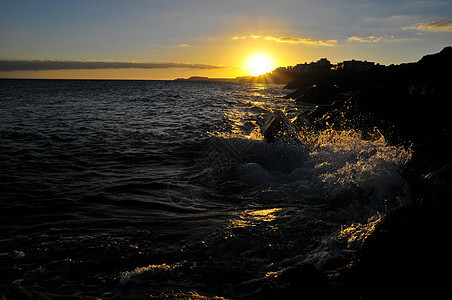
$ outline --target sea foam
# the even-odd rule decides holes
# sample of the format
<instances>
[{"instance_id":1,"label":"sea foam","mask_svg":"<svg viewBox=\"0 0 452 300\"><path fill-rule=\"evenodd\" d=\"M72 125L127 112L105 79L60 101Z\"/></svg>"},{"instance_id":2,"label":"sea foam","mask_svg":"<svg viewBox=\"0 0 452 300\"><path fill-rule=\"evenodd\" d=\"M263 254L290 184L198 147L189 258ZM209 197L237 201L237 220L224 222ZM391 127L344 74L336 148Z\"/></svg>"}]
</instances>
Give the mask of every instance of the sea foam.
<instances>
[{"instance_id":1,"label":"sea foam","mask_svg":"<svg viewBox=\"0 0 452 300\"><path fill-rule=\"evenodd\" d=\"M411 149L389 145L383 135L377 132L372 139L365 139L360 133L353 130L339 131L329 129L307 136L302 136L304 143L287 144L282 142L270 143L263 141L254 141L254 146L251 150L252 161L244 163L238 168L239 175L250 188L253 194L258 196L263 206L282 207L289 205L301 207L310 206L310 210L303 210L302 214L317 218L321 222L336 223L332 230L325 231L318 247L305 256L295 259L316 264L320 269L332 257L342 256L355 251L384 214L391 208L410 203L409 187L402 177L401 170L412 157ZM311 214L315 210L315 216Z\"/></svg>"}]
</instances>

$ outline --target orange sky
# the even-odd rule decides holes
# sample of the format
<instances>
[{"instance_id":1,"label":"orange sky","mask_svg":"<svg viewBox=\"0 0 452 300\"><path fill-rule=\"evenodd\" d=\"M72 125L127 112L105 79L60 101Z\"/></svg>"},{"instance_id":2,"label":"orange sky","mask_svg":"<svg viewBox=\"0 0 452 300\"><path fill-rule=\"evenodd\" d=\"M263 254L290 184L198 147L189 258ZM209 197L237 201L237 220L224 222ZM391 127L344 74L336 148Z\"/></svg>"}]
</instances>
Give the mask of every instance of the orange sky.
<instances>
[{"instance_id":1,"label":"orange sky","mask_svg":"<svg viewBox=\"0 0 452 300\"><path fill-rule=\"evenodd\" d=\"M64 1L44 0L37 2L0 0L0 78L86 78L127 79L171 79L190 76L231 77L253 75L249 58L258 53L268 56L275 67L315 61L326 56L332 63L352 59L368 60L386 64L417 61L425 54L438 52L452 41L452 2L435 0L426 1L382 0L378 1L330 0L284 0L210 1L206 0L168 1ZM150 63L158 66L139 68L129 66L119 69L80 69L80 62L139 63ZM49 66L39 69L32 60L40 60L39 66L45 66L47 61L66 62L65 70L48 70ZM11 61L27 61L31 68L18 70ZM199 63L209 67L198 68Z\"/></svg>"}]
</instances>

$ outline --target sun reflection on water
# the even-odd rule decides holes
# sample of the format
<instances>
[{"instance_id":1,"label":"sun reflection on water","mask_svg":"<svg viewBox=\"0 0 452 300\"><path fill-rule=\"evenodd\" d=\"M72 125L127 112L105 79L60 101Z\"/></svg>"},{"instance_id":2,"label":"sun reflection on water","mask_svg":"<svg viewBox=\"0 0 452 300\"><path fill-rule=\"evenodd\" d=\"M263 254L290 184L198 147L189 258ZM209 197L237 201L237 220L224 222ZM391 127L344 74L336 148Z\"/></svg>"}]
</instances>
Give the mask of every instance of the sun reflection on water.
<instances>
[{"instance_id":1,"label":"sun reflection on water","mask_svg":"<svg viewBox=\"0 0 452 300\"><path fill-rule=\"evenodd\" d=\"M240 227L245 227L256 226L265 222L269 223L277 219L277 213L283 209L281 208L271 208L273 209L250 210L246 210L239 214L237 219L230 220L231 227L235 228ZM272 228L276 229L273 223L273 225L267 224Z\"/></svg>"}]
</instances>

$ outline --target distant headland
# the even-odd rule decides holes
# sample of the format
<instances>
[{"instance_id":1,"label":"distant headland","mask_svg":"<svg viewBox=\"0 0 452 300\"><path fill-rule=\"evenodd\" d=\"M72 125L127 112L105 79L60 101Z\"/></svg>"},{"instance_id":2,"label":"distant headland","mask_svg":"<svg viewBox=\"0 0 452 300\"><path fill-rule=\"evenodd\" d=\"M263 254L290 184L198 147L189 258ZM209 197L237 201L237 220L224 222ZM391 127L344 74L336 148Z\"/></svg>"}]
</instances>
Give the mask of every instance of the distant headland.
<instances>
[{"instance_id":1,"label":"distant headland","mask_svg":"<svg viewBox=\"0 0 452 300\"><path fill-rule=\"evenodd\" d=\"M222 82L238 82L237 78L212 78L200 76L192 76L188 78L178 78L173 80L176 81L205 81Z\"/></svg>"}]
</instances>

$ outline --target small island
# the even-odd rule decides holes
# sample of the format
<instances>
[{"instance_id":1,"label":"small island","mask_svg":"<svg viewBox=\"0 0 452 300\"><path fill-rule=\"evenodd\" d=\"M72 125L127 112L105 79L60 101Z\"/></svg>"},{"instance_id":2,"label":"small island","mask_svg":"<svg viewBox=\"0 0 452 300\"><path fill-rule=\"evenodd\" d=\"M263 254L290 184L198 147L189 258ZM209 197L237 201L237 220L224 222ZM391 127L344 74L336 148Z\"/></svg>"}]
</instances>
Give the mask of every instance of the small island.
<instances>
[{"instance_id":1,"label":"small island","mask_svg":"<svg viewBox=\"0 0 452 300\"><path fill-rule=\"evenodd\" d=\"M236 79L232 78L212 78L200 76L192 76L188 78L178 78L173 81L189 81L191 82L196 81L200 81L204 82L208 81L213 82L240 82Z\"/></svg>"}]
</instances>

